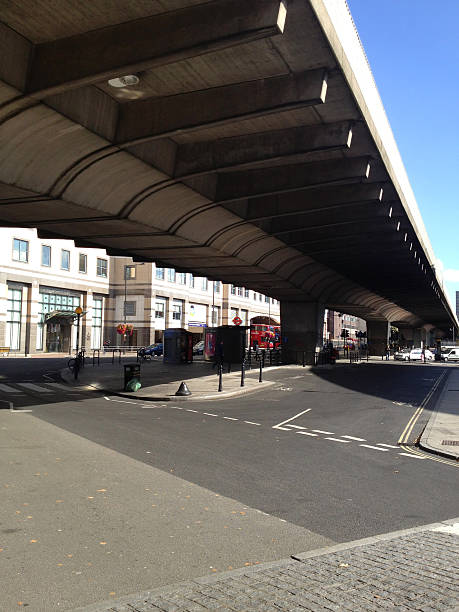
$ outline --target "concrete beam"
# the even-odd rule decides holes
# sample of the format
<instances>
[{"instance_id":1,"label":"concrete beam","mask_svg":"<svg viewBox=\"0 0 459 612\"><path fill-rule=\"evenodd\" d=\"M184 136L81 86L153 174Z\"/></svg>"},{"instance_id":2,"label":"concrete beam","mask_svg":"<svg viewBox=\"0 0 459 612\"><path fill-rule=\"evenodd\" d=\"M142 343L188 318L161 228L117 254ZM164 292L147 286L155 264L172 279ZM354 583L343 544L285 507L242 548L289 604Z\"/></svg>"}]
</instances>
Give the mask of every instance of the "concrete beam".
<instances>
[{"instance_id":1,"label":"concrete beam","mask_svg":"<svg viewBox=\"0 0 459 612\"><path fill-rule=\"evenodd\" d=\"M216 0L192 6L85 32L81 34L45 42L35 45L27 63L22 63L23 92L41 98L73 88L107 79L137 72L262 38L274 36L283 32L286 15L286 4L277 0Z\"/></svg>"},{"instance_id":2,"label":"concrete beam","mask_svg":"<svg viewBox=\"0 0 459 612\"><path fill-rule=\"evenodd\" d=\"M131 101L119 102L95 87L85 87L47 98L47 104L94 132L115 143L126 148L143 143L205 128L223 125L269 114L324 103L327 89L327 74L322 68L297 74L278 76L157 98L153 97Z\"/></svg>"}]
</instances>

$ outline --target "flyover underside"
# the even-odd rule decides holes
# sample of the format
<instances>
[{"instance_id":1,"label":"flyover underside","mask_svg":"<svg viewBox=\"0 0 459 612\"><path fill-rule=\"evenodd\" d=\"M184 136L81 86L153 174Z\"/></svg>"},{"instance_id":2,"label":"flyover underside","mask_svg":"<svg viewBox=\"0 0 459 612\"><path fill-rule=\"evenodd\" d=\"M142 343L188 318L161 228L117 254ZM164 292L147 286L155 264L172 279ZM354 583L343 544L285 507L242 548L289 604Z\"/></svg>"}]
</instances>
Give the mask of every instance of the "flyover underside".
<instances>
[{"instance_id":1,"label":"flyover underside","mask_svg":"<svg viewBox=\"0 0 459 612\"><path fill-rule=\"evenodd\" d=\"M276 0L171 1L168 13L156 3L130 2L128 6L113 6L109 16L96 1L85 16L71 0L56 3L57 19L46 19L41 0L31 3L27 20L7 6L0 27L5 49L0 62L0 218L3 225L37 227L42 237L69 237L82 246L102 246L112 254L126 255L248 287L289 302L312 301L371 320L389 320L416 327L428 322L442 329L451 318L411 217L403 203L343 73L308 1L289 2L285 20L285 5ZM138 74L139 84L129 87L111 88L106 80L126 74Z\"/></svg>"}]
</instances>

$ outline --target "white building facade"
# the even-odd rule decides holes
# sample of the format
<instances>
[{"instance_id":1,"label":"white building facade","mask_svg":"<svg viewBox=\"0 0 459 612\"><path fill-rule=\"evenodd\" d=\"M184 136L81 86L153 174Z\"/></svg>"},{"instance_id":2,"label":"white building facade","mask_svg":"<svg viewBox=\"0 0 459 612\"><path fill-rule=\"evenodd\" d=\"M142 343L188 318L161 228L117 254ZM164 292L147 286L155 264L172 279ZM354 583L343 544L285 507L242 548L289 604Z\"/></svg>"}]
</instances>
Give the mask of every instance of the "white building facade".
<instances>
[{"instance_id":1,"label":"white building facade","mask_svg":"<svg viewBox=\"0 0 459 612\"><path fill-rule=\"evenodd\" d=\"M101 347L105 305L104 301L109 291L109 259L104 250L76 248L72 240L43 240L37 237L36 229L20 228L0 228L0 343L14 353L34 354L48 352L70 354L76 347L78 338L79 346L88 349ZM79 305L82 309L79 334L77 328L77 318L75 310Z\"/></svg>"}]
</instances>

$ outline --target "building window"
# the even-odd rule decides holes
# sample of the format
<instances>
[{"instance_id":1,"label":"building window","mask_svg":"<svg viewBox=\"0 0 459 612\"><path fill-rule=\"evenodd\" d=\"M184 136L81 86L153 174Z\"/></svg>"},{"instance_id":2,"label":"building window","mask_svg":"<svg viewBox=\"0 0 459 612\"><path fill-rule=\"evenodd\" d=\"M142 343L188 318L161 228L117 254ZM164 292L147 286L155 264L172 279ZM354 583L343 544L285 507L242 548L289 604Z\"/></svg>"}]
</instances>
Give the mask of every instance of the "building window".
<instances>
[{"instance_id":1,"label":"building window","mask_svg":"<svg viewBox=\"0 0 459 612\"><path fill-rule=\"evenodd\" d=\"M165 304L162 302L156 302L155 307L155 318L160 319L164 319L165 315Z\"/></svg>"},{"instance_id":2,"label":"building window","mask_svg":"<svg viewBox=\"0 0 459 612\"><path fill-rule=\"evenodd\" d=\"M213 306L212 307L212 325L218 325L219 321L219 307Z\"/></svg>"},{"instance_id":3,"label":"building window","mask_svg":"<svg viewBox=\"0 0 459 612\"><path fill-rule=\"evenodd\" d=\"M232 283L230 286L230 291L232 295L236 295L236 288Z\"/></svg>"},{"instance_id":4,"label":"building window","mask_svg":"<svg viewBox=\"0 0 459 612\"><path fill-rule=\"evenodd\" d=\"M214 281L214 289L215 293L220 293L221 289L221 281Z\"/></svg>"},{"instance_id":5,"label":"building window","mask_svg":"<svg viewBox=\"0 0 459 612\"><path fill-rule=\"evenodd\" d=\"M125 265L124 268L124 279L127 280L135 280L136 278L136 266L134 265Z\"/></svg>"},{"instance_id":6,"label":"building window","mask_svg":"<svg viewBox=\"0 0 459 612\"><path fill-rule=\"evenodd\" d=\"M92 335L91 346L93 349L97 349L101 348L102 332L102 322L103 302L103 298L94 298L93 301L92 326Z\"/></svg>"},{"instance_id":7,"label":"building window","mask_svg":"<svg viewBox=\"0 0 459 612\"><path fill-rule=\"evenodd\" d=\"M70 268L70 251L66 250L61 250L61 269L65 270L69 270Z\"/></svg>"},{"instance_id":8,"label":"building window","mask_svg":"<svg viewBox=\"0 0 459 612\"><path fill-rule=\"evenodd\" d=\"M175 282L176 276L176 274L175 269L169 267L167 276L169 282Z\"/></svg>"},{"instance_id":9,"label":"building window","mask_svg":"<svg viewBox=\"0 0 459 612\"><path fill-rule=\"evenodd\" d=\"M231 308L230 311L230 322L232 323L234 318L237 316L238 316L238 310L234 308Z\"/></svg>"},{"instance_id":10,"label":"building window","mask_svg":"<svg viewBox=\"0 0 459 612\"><path fill-rule=\"evenodd\" d=\"M186 283L186 273L178 273L177 278L178 276L178 282L183 285L187 284Z\"/></svg>"},{"instance_id":11,"label":"building window","mask_svg":"<svg viewBox=\"0 0 459 612\"><path fill-rule=\"evenodd\" d=\"M135 316L136 314L136 302L134 301L126 301L125 303L124 301L125 309L125 316Z\"/></svg>"},{"instance_id":12,"label":"building window","mask_svg":"<svg viewBox=\"0 0 459 612\"><path fill-rule=\"evenodd\" d=\"M13 260L27 263L29 256L29 242L24 240L14 239L13 242Z\"/></svg>"},{"instance_id":13,"label":"building window","mask_svg":"<svg viewBox=\"0 0 459 612\"><path fill-rule=\"evenodd\" d=\"M50 267L51 265L51 247L46 245L42 245L41 261L41 265L43 266Z\"/></svg>"},{"instance_id":14,"label":"building window","mask_svg":"<svg viewBox=\"0 0 459 612\"><path fill-rule=\"evenodd\" d=\"M181 320L182 316L182 306L178 304L173 304L173 311L172 316L173 320Z\"/></svg>"},{"instance_id":15,"label":"building window","mask_svg":"<svg viewBox=\"0 0 459 612\"><path fill-rule=\"evenodd\" d=\"M244 295L244 291L242 287L238 287L238 296L242 296L241 297Z\"/></svg>"},{"instance_id":16,"label":"building window","mask_svg":"<svg viewBox=\"0 0 459 612\"><path fill-rule=\"evenodd\" d=\"M80 253L79 256L79 272L82 273L87 273L87 255L82 253Z\"/></svg>"},{"instance_id":17,"label":"building window","mask_svg":"<svg viewBox=\"0 0 459 612\"><path fill-rule=\"evenodd\" d=\"M253 294L253 299L256 300L257 298L257 294L255 291Z\"/></svg>"},{"instance_id":18,"label":"building window","mask_svg":"<svg viewBox=\"0 0 459 612\"><path fill-rule=\"evenodd\" d=\"M267 296L265 296L265 302L269 304L270 300L271 299Z\"/></svg>"},{"instance_id":19,"label":"building window","mask_svg":"<svg viewBox=\"0 0 459 612\"><path fill-rule=\"evenodd\" d=\"M194 288L195 286L195 280L193 274L190 274L189 277L189 284L190 288Z\"/></svg>"},{"instance_id":20,"label":"building window","mask_svg":"<svg viewBox=\"0 0 459 612\"><path fill-rule=\"evenodd\" d=\"M8 288L7 314L6 337L6 342L11 350L18 350L20 346L21 317L22 305L22 289L16 289Z\"/></svg>"},{"instance_id":21,"label":"building window","mask_svg":"<svg viewBox=\"0 0 459 612\"><path fill-rule=\"evenodd\" d=\"M259 301L262 301L263 296L262 296L261 292L258 297L259 297Z\"/></svg>"},{"instance_id":22,"label":"building window","mask_svg":"<svg viewBox=\"0 0 459 612\"><path fill-rule=\"evenodd\" d=\"M249 298L249 289L244 289L244 296L245 298Z\"/></svg>"},{"instance_id":23,"label":"building window","mask_svg":"<svg viewBox=\"0 0 459 612\"><path fill-rule=\"evenodd\" d=\"M207 291L208 289L208 280L205 276L203 279L202 277L202 289L203 291Z\"/></svg>"},{"instance_id":24,"label":"building window","mask_svg":"<svg viewBox=\"0 0 459 612\"><path fill-rule=\"evenodd\" d=\"M160 267L157 267L156 270L156 279L160 280L164 280L164 268Z\"/></svg>"},{"instance_id":25,"label":"building window","mask_svg":"<svg viewBox=\"0 0 459 612\"><path fill-rule=\"evenodd\" d=\"M107 259L97 258L97 268L96 275L99 277L107 278L108 267L108 263ZM126 274L127 272L127 268L129 267L126 267ZM128 278L127 275L126 278Z\"/></svg>"},{"instance_id":26,"label":"building window","mask_svg":"<svg viewBox=\"0 0 459 612\"><path fill-rule=\"evenodd\" d=\"M242 321L242 325L246 326L247 325L248 317L248 311L246 310L241 310L240 315L240 317Z\"/></svg>"}]
</instances>

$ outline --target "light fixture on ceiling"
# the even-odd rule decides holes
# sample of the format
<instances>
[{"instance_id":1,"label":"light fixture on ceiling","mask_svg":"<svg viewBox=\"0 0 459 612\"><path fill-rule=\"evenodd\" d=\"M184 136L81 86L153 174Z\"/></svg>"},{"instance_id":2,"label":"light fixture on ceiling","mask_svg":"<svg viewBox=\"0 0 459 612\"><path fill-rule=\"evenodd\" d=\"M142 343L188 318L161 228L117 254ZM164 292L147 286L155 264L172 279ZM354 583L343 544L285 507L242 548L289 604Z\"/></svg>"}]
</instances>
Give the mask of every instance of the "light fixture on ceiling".
<instances>
[{"instance_id":1,"label":"light fixture on ceiling","mask_svg":"<svg viewBox=\"0 0 459 612\"><path fill-rule=\"evenodd\" d=\"M135 85L139 84L139 77L135 75L127 75L108 80L108 84L113 87L118 88Z\"/></svg>"}]
</instances>

